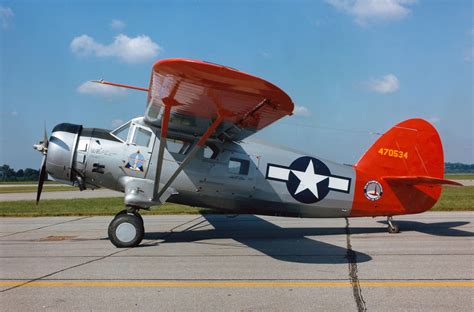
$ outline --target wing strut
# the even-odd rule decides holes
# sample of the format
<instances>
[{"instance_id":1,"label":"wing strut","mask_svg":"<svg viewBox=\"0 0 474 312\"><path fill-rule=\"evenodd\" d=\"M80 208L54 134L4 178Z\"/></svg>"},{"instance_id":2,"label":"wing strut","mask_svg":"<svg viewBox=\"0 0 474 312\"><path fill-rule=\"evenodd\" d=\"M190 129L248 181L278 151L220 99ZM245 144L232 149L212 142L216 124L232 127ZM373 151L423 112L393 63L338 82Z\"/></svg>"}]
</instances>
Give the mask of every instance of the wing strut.
<instances>
[{"instance_id":1,"label":"wing strut","mask_svg":"<svg viewBox=\"0 0 474 312\"><path fill-rule=\"evenodd\" d=\"M162 117L161 123L161 127L160 142L158 156L157 167L155 176L155 180L153 192L154 196L158 194L162 168L164 152L166 141L168 126L170 117L171 109L171 105L165 105L164 108L165 108L164 113ZM158 200L160 198L155 196L154 200Z\"/></svg>"},{"instance_id":2,"label":"wing strut","mask_svg":"<svg viewBox=\"0 0 474 312\"><path fill-rule=\"evenodd\" d=\"M170 178L160 191L159 188L161 177L166 140L171 111L172 106L177 106L181 105L175 98L178 89L181 82L178 81L173 88L168 96L162 99L164 106L164 111L161 122L161 126L160 141L154 187L153 192L154 197L153 200L159 202L161 197L188 163L205 143L208 138L214 133L225 117L229 115L227 111L220 109L217 117L202 136L197 143L191 150Z\"/></svg>"},{"instance_id":3,"label":"wing strut","mask_svg":"<svg viewBox=\"0 0 474 312\"><path fill-rule=\"evenodd\" d=\"M167 182L159 192L154 199L154 200L158 201L165 192L174 181L179 174L189 162L195 155L204 145L208 138L214 133L216 129L221 123L225 117L225 113L219 113L217 119L213 121L213 122L199 140L194 146L170 178ZM155 189L158 189L159 185L159 180L155 180ZM162 160L157 164L162 166ZM161 141L160 142L160 152L162 148ZM161 168L157 170L157 175L159 170L161 175ZM160 140L167 139L162 136ZM163 157L161 154L161 160ZM168 119L169 121L169 114ZM164 153L164 146L163 151Z\"/></svg>"}]
</instances>

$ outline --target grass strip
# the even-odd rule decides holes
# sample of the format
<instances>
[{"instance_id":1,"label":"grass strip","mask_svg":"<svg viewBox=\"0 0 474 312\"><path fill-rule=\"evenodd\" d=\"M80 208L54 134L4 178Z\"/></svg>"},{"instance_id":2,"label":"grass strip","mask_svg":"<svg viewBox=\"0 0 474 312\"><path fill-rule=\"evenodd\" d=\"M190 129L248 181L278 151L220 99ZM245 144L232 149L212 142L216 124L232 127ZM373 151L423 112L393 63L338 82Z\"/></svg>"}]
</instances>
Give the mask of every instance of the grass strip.
<instances>
[{"instance_id":1,"label":"grass strip","mask_svg":"<svg viewBox=\"0 0 474 312\"><path fill-rule=\"evenodd\" d=\"M38 191L36 186L25 186L5 187L1 187L0 185L0 194L15 193L29 193ZM48 192L67 191L79 191L79 188L70 186L51 186L45 185L43 188L43 192Z\"/></svg>"},{"instance_id":2,"label":"grass strip","mask_svg":"<svg viewBox=\"0 0 474 312\"><path fill-rule=\"evenodd\" d=\"M446 174L445 177L446 179L455 180L474 180L474 174L470 174L469 173L465 174Z\"/></svg>"},{"instance_id":3,"label":"grass strip","mask_svg":"<svg viewBox=\"0 0 474 312\"><path fill-rule=\"evenodd\" d=\"M470 186L458 187L446 186L448 187L443 187L443 191L439 200L431 210L432 211L474 211L474 186Z\"/></svg>"},{"instance_id":4,"label":"grass strip","mask_svg":"<svg viewBox=\"0 0 474 312\"><path fill-rule=\"evenodd\" d=\"M123 198L119 197L117 198L68 199L62 200L42 200L37 207L34 201L20 201L0 202L0 216L5 217L26 217L49 216L85 216L114 215L119 211L123 209ZM468 187L444 187L440 200L431 211L474 211L474 186ZM175 204L167 203L163 205L154 207L148 211L144 210L140 212L145 215L187 214L210 214L227 213L209 209Z\"/></svg>"},{"instance_id":5,"label":"grass strip","mask_svg":"<svg viewBox=\"0 0 474 312\"><path fill-rule=\"evenodd\" d=\"M0 186L3 185L13 185L32 184L36 184L39 182L36 180L33 180L29 181L2 181L0 182ZM47 180L49 181L45 181L44 184L58 184L59 182L51 180Z\"/></svg>"},{"instance_id":6,"label":"grass strip","mask_svg":"<svg viewBox=\"0 0 474 312\"><path fill-rule=\"evenodd\" d=\"M121 210L124 209L123 198L117 197L115 198L102 198L80 199L42 200L37 206L34 201L18 201L0 202L0 216L5 217L27 217L50 216L89 216L114 215ZM163 205L155 207L149 210L141 210L140 214L147 215L151 215L155 214L159 215L170 214L203 214L216 213L213 210L176 204L167 203Z\"/></svg>"}]
</instances>

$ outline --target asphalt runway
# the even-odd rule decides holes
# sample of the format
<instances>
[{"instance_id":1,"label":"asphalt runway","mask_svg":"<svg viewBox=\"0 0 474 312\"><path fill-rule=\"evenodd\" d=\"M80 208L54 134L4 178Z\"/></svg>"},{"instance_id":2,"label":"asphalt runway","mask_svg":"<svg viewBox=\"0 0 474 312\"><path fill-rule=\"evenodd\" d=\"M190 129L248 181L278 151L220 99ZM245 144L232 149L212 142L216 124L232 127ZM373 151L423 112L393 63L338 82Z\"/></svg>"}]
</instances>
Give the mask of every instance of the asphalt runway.
<instances>
[{"instance_id":1,"label":"asphalt runway","mask_svg":"<svg viewBox=\"0 0 474 312\"><path fill-rule=\"evenodd\" d=\"M345 219L306 219L267 217L249 215L233 216L145 216L146 237L141 247L130 249L117 249L105 238L110 217L0 218L0 310L5 311L88 311L93 310L116 311L313 311L387 311L474 311L474 212L436 212L396 218L403 232L399 234L388 234L382 218L349 219L347 225Z\"/></svg>"}]
</instances>

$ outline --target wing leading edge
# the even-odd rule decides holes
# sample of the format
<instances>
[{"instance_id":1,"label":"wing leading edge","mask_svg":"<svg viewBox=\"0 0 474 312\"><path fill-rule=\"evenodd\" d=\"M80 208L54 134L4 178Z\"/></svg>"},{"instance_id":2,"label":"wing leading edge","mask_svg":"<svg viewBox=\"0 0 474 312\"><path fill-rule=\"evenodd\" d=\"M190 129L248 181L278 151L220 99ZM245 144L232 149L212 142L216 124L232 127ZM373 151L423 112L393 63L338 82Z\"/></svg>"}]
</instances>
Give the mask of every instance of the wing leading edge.
<instances>
[{"instance_id":1,"label":"wing leading edge","mask_svg":"<svg viewBox=\"0 0 474 312\"><path fill-rule=\"evenodd\" d=\"M222 122L218 129L216 129L214 136L223 140L241 140L287 115L291 115L294 107L292 100L286 93L276 86L260 78L223 66L206 62L181 59L169 59L159 61L153 65L148 96L148 102L145 117L146 121L157 126L161 126L161 118L167 105L171 107L170 129L201 136L206 130L210 123L221 116Z\"/></svg>"}]
</instances>

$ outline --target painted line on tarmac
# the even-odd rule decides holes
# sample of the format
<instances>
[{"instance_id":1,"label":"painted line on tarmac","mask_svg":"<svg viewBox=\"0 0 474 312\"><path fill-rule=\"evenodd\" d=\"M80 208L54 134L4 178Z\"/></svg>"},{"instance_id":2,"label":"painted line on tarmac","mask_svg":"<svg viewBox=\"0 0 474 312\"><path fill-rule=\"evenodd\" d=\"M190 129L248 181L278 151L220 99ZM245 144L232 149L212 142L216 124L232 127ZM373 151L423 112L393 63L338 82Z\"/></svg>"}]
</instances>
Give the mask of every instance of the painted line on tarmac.
<instances>
[{"instance_id":1,"label":"painted line on tarmac","mask_svg":"<svg viewBox=\"0 0 474 312\"><path fill-rule=\"evenodd\" d=\"M7 286L40 287L201 287L230 288L277 287L352 287L352 283L348 282L273 282L251 281L158 281L154 282L134 281L41 281L33 281L26 284L21 281L0 281L0 286ZM360 281L360 286L369 287L474 287L474 281L398 281L380 282Z\"/></svg>"}]
</instances>

